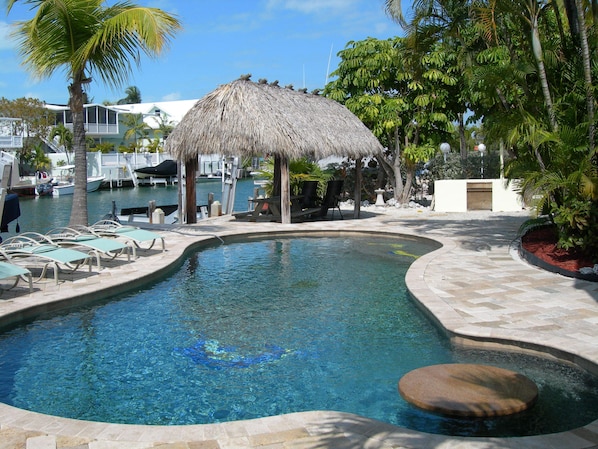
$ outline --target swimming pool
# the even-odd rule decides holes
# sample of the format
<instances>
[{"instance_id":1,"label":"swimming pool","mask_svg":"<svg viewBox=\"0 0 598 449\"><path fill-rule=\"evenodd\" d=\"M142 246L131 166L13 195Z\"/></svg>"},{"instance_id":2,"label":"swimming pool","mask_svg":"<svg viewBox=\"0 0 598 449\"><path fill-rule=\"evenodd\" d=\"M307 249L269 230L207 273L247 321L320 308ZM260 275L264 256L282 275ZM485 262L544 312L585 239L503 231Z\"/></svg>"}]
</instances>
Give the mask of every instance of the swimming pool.
<instances>
[{"instance_id":1,"label":"swimming pool","mask_svg":"<svg viewBox=\"0 0 598 449\"><path fill-rule=\"evenodd\" d=\"M429 432L469 435L513 435L532 434L577 427L595 419L598 402L596 380L568 367L528 357L484 352L452 351L445 339L412 304L404 289L404 274L415 257L438 246L413 239L362 237L280 239L231 244L205 249L189 257L176 274L141 291L65 314L48 317L0 336L0 400L22 408L68 417L114 422L154 424L183 424L228 421L304 410L327 409L346 411ZM531 412L509 419L486 421L449 420L416 410L404 402L397 393L397 380L408 371L421 366L454 361L489 363L522 371L540 385L541 401Z\"/></svg>"}]
</instances>

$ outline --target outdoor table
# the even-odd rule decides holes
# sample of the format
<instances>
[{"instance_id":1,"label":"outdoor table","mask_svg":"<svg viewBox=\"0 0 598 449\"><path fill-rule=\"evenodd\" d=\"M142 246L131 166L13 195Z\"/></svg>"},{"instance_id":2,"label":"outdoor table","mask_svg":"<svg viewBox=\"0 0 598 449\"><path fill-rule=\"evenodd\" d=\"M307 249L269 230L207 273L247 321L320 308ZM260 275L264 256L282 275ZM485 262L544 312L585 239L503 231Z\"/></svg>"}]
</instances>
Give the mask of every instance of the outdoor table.
<instances>
[{"instance_id":1,"label":"outdoor table","mask_svg":"<svg viewBox=\"0 0 598 449\"><path fill-rule=\"evenodd\" d=\"M273 196L275 197L261 198L256 198L252 200L254 204L254 209L250 216L250 221L258 221L258 219L273 221L281 221L281 215L280 207L281 203L281 196ZM304 198L300 195L290 196L291 202Z\"/></svg>"}]
</instances>

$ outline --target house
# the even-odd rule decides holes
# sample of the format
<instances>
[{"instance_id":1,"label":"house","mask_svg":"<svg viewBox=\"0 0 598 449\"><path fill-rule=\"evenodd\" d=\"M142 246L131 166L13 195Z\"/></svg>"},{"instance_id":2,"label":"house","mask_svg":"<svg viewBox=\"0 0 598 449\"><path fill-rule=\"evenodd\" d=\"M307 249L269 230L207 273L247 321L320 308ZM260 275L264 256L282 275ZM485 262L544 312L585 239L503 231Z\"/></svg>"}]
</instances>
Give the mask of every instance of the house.
<instances>
[{"instance_id":1,"label":"house","mask_svg":"<svg viewBox=\"0 0 598 449\"><path fill-rule=\"evenodd\" d=\"M176 126L198 100L188 100L109 105L95 104L88 104L84 105L86 136L94 139L96 143L112 143L115 150L130 143L132 138L125 139L125 135L129 129L122 119L123 114L134 114L141 115L148 130L158 130L164 126ZM151 131L147 137L139 141L140 146L133 156L132 164L134 168L159 163L162 158L152 158L147 149L155 137ZM213 174L221 170L221 155L216 155L203 156L199 163L199 175L205 175ZM69 129L73 128L72 115L68 106L47 104L47 108L55 112L56 116L55 125L63 124ZM54 153L64 153L64 149L59 146L57 141L47 143ZM155 136L162 139L161 135Z\"/></svg>"}]
</instances>

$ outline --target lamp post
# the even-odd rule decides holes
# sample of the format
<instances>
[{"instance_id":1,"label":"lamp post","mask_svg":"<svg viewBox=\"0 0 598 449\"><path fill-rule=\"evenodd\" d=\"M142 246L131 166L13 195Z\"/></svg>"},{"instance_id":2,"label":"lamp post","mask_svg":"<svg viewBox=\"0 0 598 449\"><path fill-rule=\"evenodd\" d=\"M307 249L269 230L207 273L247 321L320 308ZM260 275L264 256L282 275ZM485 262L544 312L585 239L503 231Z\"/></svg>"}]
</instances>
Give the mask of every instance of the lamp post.
<instances>
[{"instance_id":1,"label":"lamp post","mask_svg":"<svg viewBox=\"0 0 598 449\"><path fill-rule=\"evenodd\" d=\"M440 144L440 149L443 154L444 158L444 162L446 163L447 159L447 155L450 151L450 145L447 143L445 142Z\"/></svg>"},{"instance_id":2,"label":"lamp post","mask_svg":"<svg viewBox=\"0 0 598 449\"><path fill-rule=\"evenodd\" d=\"M486 149L486 148L485 144L481 143L478 145L478 149L481 155L481 177L483 180L484 176L484 156Z\"/></svg>"}]
</instances>

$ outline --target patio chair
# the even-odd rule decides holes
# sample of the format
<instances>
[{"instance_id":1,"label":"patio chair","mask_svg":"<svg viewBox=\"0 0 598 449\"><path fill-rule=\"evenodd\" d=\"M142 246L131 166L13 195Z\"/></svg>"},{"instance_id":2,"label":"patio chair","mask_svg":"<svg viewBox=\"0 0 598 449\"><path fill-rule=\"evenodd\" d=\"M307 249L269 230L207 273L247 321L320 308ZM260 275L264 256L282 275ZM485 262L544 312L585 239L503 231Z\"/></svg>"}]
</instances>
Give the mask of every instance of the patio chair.
<instances>
[{"instance_id":1,"label":"patio chair","mask_svg":"<svg viewBox=\"0 0 598 449\"><path fill-rule=\"evenodd\" d=\"M319 202L318 189L319 181L304 181L302 185L300 205L302 209L315 208Z\"/></svg>"},{"instance_id":2,"label":"patio chair","mask_svg":"<svg viewBox=\"0 0 598 449\"><path fill-rule=\"evenodd\" d=\"M318 206L308 208L297 211L291 214L291 218L295 220L301 220L307 218L324 218L328 215L328 210L332 208L333 212L332 218L334 218L334 208L338 209L342 220L343 218L339 205L343 184L343 180L332 180L327 182L327 188L323 198Z\"/></svg>"},{"instance_id":3,"label":"patio chair","mask_svg":"<svg viewBox=\"0 0 598 449\"><path fill-rule=\"evenodd\" d=\"M340 199L342 192L343 185L344 181L341 179L339 180L334 180L328 181L326 192L321 204L320 217L325 218L327 215L329 209L332 209L332 219L334 219L334 209L338 209L341 219L344 219L340 207Z\"/></svg>"},{"instance_id":4,"label":"patio chair","mask_svg":"<svg viewBox=\"0 0 598 449\"><path fill-rule=\"evenodd\" d=\"M126 226L111 220L102 220L89 227L90 230L100 236L119 238L128 243L129 243L134 253L134 258L136 258L136 248L148 250L151 249L158 240L162 242L162 251L165 251L165 241L164 237L157 233L147 230L132 226ZM145 248L141 246L143 244L149 242L149 247Z\"/></svg>"},{"instance_id":5,"label":"patio chair","mask_svg":"<svg viewBox=\"0 0 598 449\"><path fill-rule=\"evenodd\" d=\"M101 270L101 255L112 260L123 253L127 253L127 259L130 263L131 246L118 240L105 238L93 233L88 227L82 226L73 226L71 227L61 227L53 229L45 234L44 236L50 239L50 243L56 244L60 246L67 246L84 251L94 255L96 259L98 270Z\"/></svg>"},{"instance_id":6,"label":"patio chair","mask_svg":"<svg viewBox=\"0 0 598 449\"><path fill-rule=\"evenodd\" d=\"M2 280L14 278L13 284L6 288L1 288L0 290L8 290L14 288L18 283L20 279L27 281L29 286L29 292L31 293L33 289L32 286L32 276L31 272L27 269L16 264L12 263L10 256L4 251L0 250L0 255L4 260L0 261L0 279Z\"/></svg>"},{"instance_id":7,"label":"patio chair","mask_svg":"<svg viewBox=\"0 0 598 449\"><path fill-rule=\"evenodd\" d=\"M53 268L55 281L58 285L59 277L59 271L64 267L74 272L82 265L87 263L91 273L91 257L87 254L83 252L67 248L61 248L60 246L50 243L44 243L39 237L44 235L31 236L25 235L30 233L24 233L7 239L0 245L0 249L9 255L15 263L29 267L37 267L41 266L41 273L37 281L41 280L46 274L48 267Z\"/></svg>"}]
</instances>

